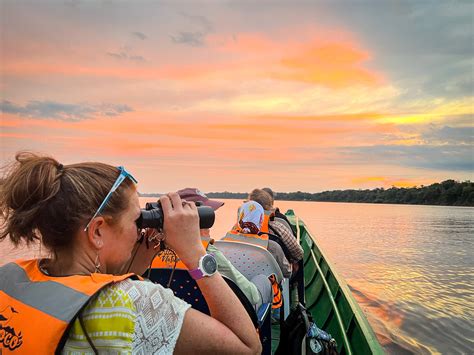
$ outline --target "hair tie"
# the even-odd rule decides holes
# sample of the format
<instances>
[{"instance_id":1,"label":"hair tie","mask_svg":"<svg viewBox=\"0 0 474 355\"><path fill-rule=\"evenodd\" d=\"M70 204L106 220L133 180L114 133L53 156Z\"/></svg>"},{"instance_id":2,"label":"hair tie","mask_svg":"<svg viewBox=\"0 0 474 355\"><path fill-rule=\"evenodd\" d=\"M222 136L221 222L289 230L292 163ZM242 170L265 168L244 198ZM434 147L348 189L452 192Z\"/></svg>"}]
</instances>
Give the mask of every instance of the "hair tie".
<instances>
[{"instance_id":1,"label":"hair tie","mask_svg":"<svg viewBox=\"0 0 474 355\"><path fill-rule=\"evenodd\" d=\"M57 170L60 174L62 172L64 167L63 164L58 164L57 169Z\"/></svg>"}]
</instances>

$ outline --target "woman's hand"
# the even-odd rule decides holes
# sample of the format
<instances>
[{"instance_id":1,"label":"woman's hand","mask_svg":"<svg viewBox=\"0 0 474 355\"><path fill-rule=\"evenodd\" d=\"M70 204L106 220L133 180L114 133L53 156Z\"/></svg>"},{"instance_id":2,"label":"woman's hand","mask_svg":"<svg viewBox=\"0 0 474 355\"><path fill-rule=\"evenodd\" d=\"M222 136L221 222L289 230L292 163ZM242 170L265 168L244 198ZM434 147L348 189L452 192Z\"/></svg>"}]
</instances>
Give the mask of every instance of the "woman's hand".
<instances>
[{"instance_id":1,"label":"woman's hand","mask_svg":"<svg viewBox=\"0 0 474 355\"><path fill-rule=\"evenodd\" d=\"M163 210L164 220L164 224L163 231L166 237L165 241L168 246L175 251L186 266L190 269L195 269L198 265L199 258L205 254L205 250L201 243L199 225L199 218L196 205L192 202L183 201L175 191L166 195L160 197L160 202Z\"/></svg>"}]
</instances>

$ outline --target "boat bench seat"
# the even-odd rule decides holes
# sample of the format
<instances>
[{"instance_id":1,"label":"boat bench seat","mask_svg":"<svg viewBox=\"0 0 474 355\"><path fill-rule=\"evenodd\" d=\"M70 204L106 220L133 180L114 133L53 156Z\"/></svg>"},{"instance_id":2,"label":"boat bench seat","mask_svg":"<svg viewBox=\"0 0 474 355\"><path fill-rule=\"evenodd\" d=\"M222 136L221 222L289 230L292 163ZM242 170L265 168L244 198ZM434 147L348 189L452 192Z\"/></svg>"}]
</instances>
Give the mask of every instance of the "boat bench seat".
<instances>
[{"instance_id":1,"label":"boat bench seat","mask_svg":"<svg viewBox=\"0 0 474 355\"><path fill-rule=\"evenodd\" d=\"M220 240L216 240L214 244L224 255L249 281L255 276L261 274L268 276L274 274L279 284L283 279L283 275L279 266L274 258L268 250L258 246L249 243Z\"/></svg>"},{"instance_id":2,"label":"boat bench seat","mask_svg":"<svg viewBox=\"0 0 474 355\"><path fill-rule=\"evenodd\" d=\"M285 320L290 311L289 292L289 280L283 277L282 271L275 259L269 251L261 247L249 243L221 240L217 240L213 243L233 265L233 266L249 280L260 274L270 277L273 273L276 277L277 282L281 284L284 302L283 303L283 315Z\"/></svg>"}]
</instances>

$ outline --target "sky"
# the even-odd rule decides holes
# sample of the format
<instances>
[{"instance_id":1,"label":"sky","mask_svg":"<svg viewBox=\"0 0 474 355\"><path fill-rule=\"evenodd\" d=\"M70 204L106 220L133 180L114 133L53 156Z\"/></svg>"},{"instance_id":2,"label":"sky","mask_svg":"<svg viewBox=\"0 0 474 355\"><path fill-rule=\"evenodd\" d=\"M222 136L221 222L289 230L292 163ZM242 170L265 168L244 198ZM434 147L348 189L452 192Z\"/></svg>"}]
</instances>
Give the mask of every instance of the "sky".
<instances>
[{"instance_id":1,"label":"sky","mask_svg":"<svg viewBox=\"0 0 474 355\"><path fill-rule=\"evenodd\" d=\"M290 1L99 1L85 0L49 1L0 0L0 163L5 166L19 150L29 150L53 156L64 165L84 161L98 161L125 166L139 181L138 190L144 193L173 191L185 187L197 187L206 192L219 191L247 192L256 187L268 186L277 191L308 191L422 186L448 179L474 180L474 83L474 41L473 37L474 5L469 1L382 1L378 0Z\"/></svg>"}]
</instances>

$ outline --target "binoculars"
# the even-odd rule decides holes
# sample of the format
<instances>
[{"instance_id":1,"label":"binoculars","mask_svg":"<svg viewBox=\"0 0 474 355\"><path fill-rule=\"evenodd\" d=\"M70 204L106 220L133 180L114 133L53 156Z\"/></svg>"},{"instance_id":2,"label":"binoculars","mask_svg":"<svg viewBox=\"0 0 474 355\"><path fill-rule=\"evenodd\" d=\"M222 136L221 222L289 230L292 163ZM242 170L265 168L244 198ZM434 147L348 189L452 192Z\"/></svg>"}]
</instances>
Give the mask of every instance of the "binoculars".
<instances>
[{"instance_id":1,"label":"binoculars","mask_svg":"<svg viewBox=\"0 0 474 355\"><path fill-rule=\"evenodd\" d=\"M141 215L136 222L138 228L152 228L156 229L161 230L163 229L164 221L163 211L160 202L154 202L150 203L146 203L146 208L141 210ZM205 206L201 206L200 204L196 203L198 211L200 229L207 229L212 227L214 223L215 219L215 215L214 211L211 207Z\"/></svg>"}]
</instances>

